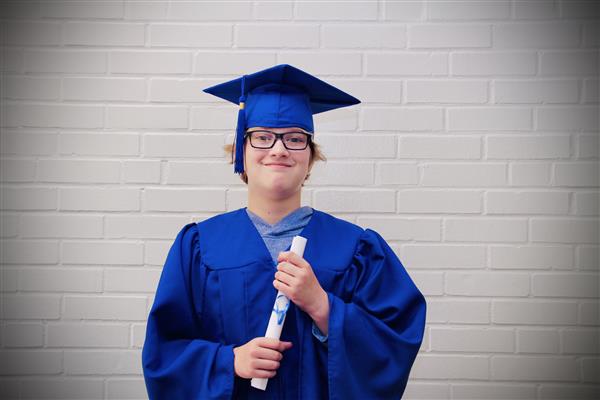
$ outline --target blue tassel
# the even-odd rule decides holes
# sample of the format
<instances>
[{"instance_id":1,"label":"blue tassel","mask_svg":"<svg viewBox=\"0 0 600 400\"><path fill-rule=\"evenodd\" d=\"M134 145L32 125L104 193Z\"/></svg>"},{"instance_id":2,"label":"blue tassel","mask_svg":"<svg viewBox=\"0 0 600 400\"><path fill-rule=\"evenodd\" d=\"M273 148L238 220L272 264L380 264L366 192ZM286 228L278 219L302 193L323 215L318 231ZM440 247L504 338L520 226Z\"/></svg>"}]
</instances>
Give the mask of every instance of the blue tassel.
<instances>
[{"instance_id":1,"label":"blue tassel","mask_svg":"<svg viewBox=\"0 0 600 400\"><path fill-rule=\"evenodd\" d=\"M246 129L245 106L245 102L246 98L245 93L245 74L241 81L241 95L239 99L239 107L236 131L235 146L236 144L235 154L234 173L242 174L244 172L243 151L243 147L244 137Z\"/></svg>"}]
</instances>

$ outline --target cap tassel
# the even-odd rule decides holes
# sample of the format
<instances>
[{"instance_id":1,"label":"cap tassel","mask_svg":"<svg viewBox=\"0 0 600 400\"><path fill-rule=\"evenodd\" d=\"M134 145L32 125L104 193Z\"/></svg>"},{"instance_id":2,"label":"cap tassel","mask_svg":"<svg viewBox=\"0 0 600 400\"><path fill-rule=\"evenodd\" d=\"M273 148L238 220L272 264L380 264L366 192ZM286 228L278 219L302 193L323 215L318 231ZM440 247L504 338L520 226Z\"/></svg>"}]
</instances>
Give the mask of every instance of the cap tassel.
<instances>
[{"instance_id":1,"label":"cap tassel","mask_svg":"<svg viewBox=\"0 0 600 400\"><path fill-rule=\"evenodd\" d=\"M236 146L235 150L235 154L234 173L242 174L244 172L243 151L243 143L246 129L245 106L245 102L246 98L245 93L245 74L241 81L241 95L239 99L239 107L237 123L236 130L236 135L235 142Z\"/></svg>"}]
</instances>

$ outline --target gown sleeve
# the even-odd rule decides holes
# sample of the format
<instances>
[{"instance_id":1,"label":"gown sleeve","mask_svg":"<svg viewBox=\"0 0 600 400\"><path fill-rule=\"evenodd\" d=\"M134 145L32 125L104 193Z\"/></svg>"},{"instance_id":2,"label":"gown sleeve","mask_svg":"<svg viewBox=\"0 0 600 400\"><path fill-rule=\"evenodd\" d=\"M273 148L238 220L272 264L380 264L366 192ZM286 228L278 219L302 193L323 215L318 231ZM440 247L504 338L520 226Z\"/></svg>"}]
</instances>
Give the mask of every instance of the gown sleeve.
<instances>
[{"instance_id":1,"label":"gown sleeve","mask_svg":"<svg viewBox=\"0 0 600 400\"><path fill-rule=\"evenodd\" d=\"M198 240L198 232L194 224L188 224L179 233L169 251L159 282L154 302L148 318L145 340L142 353L143 372L149 399L228 399L232 397L234 386L234 363L233 346L202 339L202 332L197 310L198 285L203 284L197 282L202 274L199 270L204 267L200 265L200 252Z\"/></svg>"},{"instance_id":2,"label":"gown sleeve","mask_svg":"<svg viewBox=\"0 0 600 400\"><path fill-rule=\"evenodd\" d=\"M380 235L367 228L360 238L349 271L352 276L356 276L352 299L348 302L328 292L330 306L327 368L329 383L329 399L399 399L404 392L410 371L422 341L425 322L426 304L423 296L414 284L398 258Z\"/></svg>"}]
</instances>

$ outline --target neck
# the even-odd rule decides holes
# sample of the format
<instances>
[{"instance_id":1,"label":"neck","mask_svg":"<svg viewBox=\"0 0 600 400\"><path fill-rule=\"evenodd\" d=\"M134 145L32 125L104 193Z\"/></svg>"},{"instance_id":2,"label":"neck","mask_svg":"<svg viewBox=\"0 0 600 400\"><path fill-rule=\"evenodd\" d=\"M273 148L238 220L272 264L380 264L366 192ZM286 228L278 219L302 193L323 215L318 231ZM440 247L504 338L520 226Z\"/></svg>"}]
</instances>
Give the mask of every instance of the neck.
<instances>
[{"instance_id":1,"label":"neck","mask_svg":"<svg viewBox=\"0 0 600 400\"><path fill-rule=\"evenodd\" d=\"M294 196L287 198L267 198L263 196L256 196L250 190L248 193L248 210L257 215L270 225L274 224L281 220L284 217L297 209L301 206L300 190Z\"/></svg>"}]
</instances>

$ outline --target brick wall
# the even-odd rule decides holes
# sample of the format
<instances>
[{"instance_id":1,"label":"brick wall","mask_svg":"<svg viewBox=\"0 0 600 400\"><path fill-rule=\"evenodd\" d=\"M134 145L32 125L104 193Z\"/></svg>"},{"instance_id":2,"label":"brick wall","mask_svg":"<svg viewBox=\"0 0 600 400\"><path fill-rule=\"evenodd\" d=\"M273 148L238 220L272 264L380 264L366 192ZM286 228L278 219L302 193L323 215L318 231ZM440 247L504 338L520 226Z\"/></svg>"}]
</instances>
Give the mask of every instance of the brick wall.
<instances>
[{"instance_id":1,"label":"brick wall","mask_svg":"<svg viewBox=\"0 0 600 400\"><path fill-rule=\"evenodd\" d=\"M428 300L426 336L404 397L414 399L588 399L600 397L599 221L598 92L600 8L598 2L572 1L294 1L184 1L3 2L1 8L1 257L0 398L126 399L146 397L139 361L146 319L168 247L183 224L245 206L246 191L222 153L222 145L231 141L237 109L201 92L201 88L279 63L291 63L333 83L364 100L361 105L316 116L317 137L329 161L316 167L303 193L303 203L377 230L389 241Z\"/></svg>"}]
</instances>

